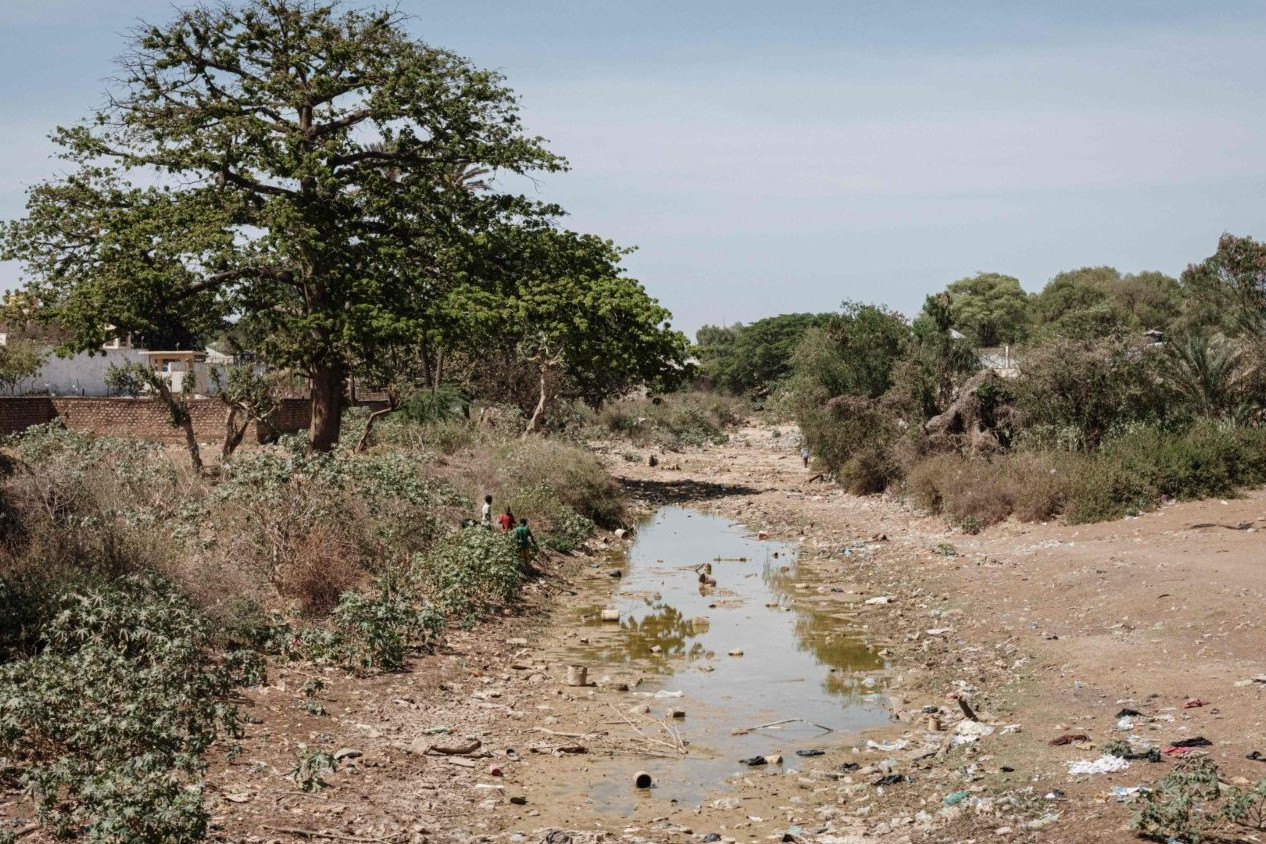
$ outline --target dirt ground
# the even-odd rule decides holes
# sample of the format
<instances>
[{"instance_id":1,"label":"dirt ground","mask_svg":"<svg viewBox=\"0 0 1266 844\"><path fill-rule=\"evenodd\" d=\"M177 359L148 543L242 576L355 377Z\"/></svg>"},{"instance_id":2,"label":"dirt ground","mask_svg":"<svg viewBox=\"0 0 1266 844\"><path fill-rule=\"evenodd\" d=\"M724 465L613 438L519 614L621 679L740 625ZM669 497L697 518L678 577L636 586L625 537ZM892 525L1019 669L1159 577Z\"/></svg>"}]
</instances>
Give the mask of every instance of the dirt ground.
<instances>
[{"instance_id":1,"label":"dirt ground","mask_svg":"<svg viewBox=\"0 0 1266 844\"><path fill-rule=\"evenodd\" d=\"M1138 749L1204 736L1228 783L1266 777L1266 763L1245 758L1266 748L1265 652L1266 494L1168 506L1139 518L1089 526L1004 524L968 537L889 498L855 498L817 480L800 465L793 430L753 425L719 446L659 456L658 467L623 459L628 446L610 448L610 468L627 483L644 513L671 502L720 515L799 547L800 601L815 601L882 659L891 720L872 732L831 735L823 755L746 769L734 761L735 776L699 785L703 799L675 802L632 787L632 774L645 765L690 757L691 720L672 722L669 702L641 695L638 664L589 665L590 686L567 686L567 653L602 630L582 619L619 587L610 570L633 537L596 539L586 555L552 558L528 591L528 611L472 633L455 633L441 652L417 659L404 673L367 679L276 666L269 684L244 695L252 723L242 751L231 763L218 762L210 781L214 839L234 842L345 841L377 842L802 841L824 842L1129 841L1132 806L1111 791L1156 781L1174 762L1135 760L1122 772L1069 776L1069 762L1097 759L1109 741L1129 739ZM323 749L340 759L319 790L303 792L289 776L303 747ZM325 714L306 712L302 687L314 675L325 683L315 696ZM1068 735L1086 737L1058 747L1049 742Z\"/></svg>"}]
</instances>

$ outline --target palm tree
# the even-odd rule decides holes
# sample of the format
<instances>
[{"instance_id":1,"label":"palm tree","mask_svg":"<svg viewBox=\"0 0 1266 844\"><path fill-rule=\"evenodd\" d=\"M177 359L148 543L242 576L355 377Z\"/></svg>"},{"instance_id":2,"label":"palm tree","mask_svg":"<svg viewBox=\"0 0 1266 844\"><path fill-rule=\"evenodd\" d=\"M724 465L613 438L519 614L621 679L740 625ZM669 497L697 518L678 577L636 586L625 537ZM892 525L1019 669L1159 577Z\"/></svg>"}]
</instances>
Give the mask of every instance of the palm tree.
<instances>
[{"instance_id":1,"label":"palm tree","mask_svg":"<svg viewBox=\"0 0 1266 844\"><path fill-rule=\"evenodd\" d=\"M1163 377L1170 388L1197 413L1206 416L1220 416L1234 411L1242 398L1242 388L1251 372L1242 350L1234 341L1221 334L1205 335L1193 333L1173 339L1166 347L1167 364Z\"/></svg>"}]
</instances>

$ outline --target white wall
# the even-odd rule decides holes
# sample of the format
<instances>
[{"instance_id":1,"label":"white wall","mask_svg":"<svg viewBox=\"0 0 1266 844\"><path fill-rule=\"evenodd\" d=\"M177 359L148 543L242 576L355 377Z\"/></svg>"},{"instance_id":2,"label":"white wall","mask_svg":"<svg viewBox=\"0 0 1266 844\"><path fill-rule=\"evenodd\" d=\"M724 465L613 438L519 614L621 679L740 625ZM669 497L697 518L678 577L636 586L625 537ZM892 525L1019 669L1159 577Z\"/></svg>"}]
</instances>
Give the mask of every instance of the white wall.
<instances>
[{"instance_id":1,"label":"white wall","mask_svg":"<svg viewBox=\"0 0 1266 844\"><path fill-rule=\"evenodd\" d=\"M105 349L103 353L92 355L81 353L67 359L50 355L36 375L23 381L17 388L18 394L46 394L70 396L104 396L109 395L104 378L111 366L123 366L130 363L146 364L146 358L133 349Z\"/></svg>"}]
</instances>

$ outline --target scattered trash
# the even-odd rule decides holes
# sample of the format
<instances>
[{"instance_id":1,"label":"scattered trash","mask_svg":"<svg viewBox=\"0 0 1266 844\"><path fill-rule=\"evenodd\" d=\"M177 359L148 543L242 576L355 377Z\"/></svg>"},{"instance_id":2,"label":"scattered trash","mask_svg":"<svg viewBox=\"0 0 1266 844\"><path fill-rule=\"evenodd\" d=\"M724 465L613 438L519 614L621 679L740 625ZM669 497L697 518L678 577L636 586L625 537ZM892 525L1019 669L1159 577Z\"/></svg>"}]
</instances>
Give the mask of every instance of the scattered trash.
<instances>
[{"instance_id":1,"label":"scattered trash","mask_svg":"<svg viewBox=\"0 0 1266 844\"><path fill-rule=\"evenodd\" d=\"M781 765L783 761L782 755L777 753L773 754L766 754L764 758L768 764L775 765Z\"/></svg>"},{"instance_id":2,"label":"scattered trash","mask_svg":"<svg viewBox=\"0 0 1266 844\"><path fill-rule=\"evenodd\" d=\"M582 687L588 685L587 667L582 665L569 665L567 668L567 686Z\"/></svg>"},{"instance_id":3,"label":"scattered trash","mask_svg":"<svg viewBox=\"0 0 1266 844\"><path fill-rule=\"evenodd\" d=\"M811 749L799 749L795 751L796 755L804 758L821 756L825 754L825 750L814 748Z\"/></svg>"},{"instance_id":4,"label":"scattered trash","mask_svg":"<svg viewBox=\"0 0 1266 844\"><path fill-rule=\"evenodd\" d=\"M489 766L488 771L490 775L495 777L499 777L503 776L503 770L499 765L493 764Z\"/></svg>"},{"instance_id":5,"label":"scattered trash","mask_svg":"<svg viewBox=\"0 0 1266 844\"><path fill-rule=\"evenodd\" d=\"M1212 746L1212 742L1201 736L1175 741L1170 743L1170 748L1191 748Z\"/></svg>"},{"instance_id":6,"label":"scattered trash","mask_svg":"<svg viewBox=\"0 0 1266 844\"><path fill-rule=\"evenodd\" d=\"M355 759L363 756L363 752L356 749L346 747L338 750L333 754L333 758L338 761L342 761L348 759Z\"/></svg>"},{"instance_id":7,"label":"scattered trash","mask_svg":"<svg viewBox=\"0 0 1266 844\"><path fill-rule=\"evenodd\" d=\"M1132 799L1136 796L1142 793L1146 793L1150 790L1141 786L1113 786L1112 791L1118 802L1126 802Z\"/></svg>"},{"instance_id":8,"label":"scattered trash","mask_svg":"<svg viewBox=\"0 0 1266 844\"><path fill-rule=\"evenodd\" d=\"M1209 702L1198 698L1194 698L1186 701L1183 705L1184 709L1200 708L1209 704Z\"/></svg>"},{"instance_id":9,"label":"scattered trash","mask_svg":"<svg viewBox=\"0 0 1266 844\"><path fill-rule=\"evenodd\" d=\"M653 781L651 776L648 772L642 771L637 771L634 776L634 782L635 788L642 789L647 789L651 788Z\"/></svg>"},{"instance_id":10,"label":"scattered trash","mask_svg":"<svg viewBox=\"0 0 1266 844\"><path fill-rule=\"evenodd\" d=\"M877 786L887 786L902 783L906 781L906 777L901 774L889 774L880 778L875 784Z\"/></svg>"},{"instance_id":11,"label":"scattered trash","mask_svg":"<svg viewBox=\"0 0 1266 844\"><path fill-rule=\"evenodd\" d=\"M899 740L880 742L876 742L872 740L867 740L866 747L869 749L878 750L884 752L895 752L906 748L907 742L903 740Z\"/></svg>"},{"instance_id":12,"label":"scattered trash","mask_svg":"<svg viewBox=\"0 0 1266 844\"><path fill-rule=\"evenodd\" d=\"M767 762L764 756L757 755L746 759L740 759L741 763L749 767L756 767L765 765Z\"/></svg>"},{"instance_id":13,"label":"scattered trash","mask_svg":"<svg viewBox=\"0 0 1266 844\"><path fill-rule=\"evenodd\" d=\"M955 805L961 802L970 796L970 792L964 790L948 793L943 799L943 803L947 805Z\"/></svg>"},{"instance_id":14,"label":"scattered trash","mask_svg":"<svg viewBox=\"0 0 1266 844\"><path fill-rule=\"evenodd\" d=\"M744 650L737 648L729 650L729 655L732 657L740 657L744 655Z\"/></svg>"},{"instance_id":15,"label":"scattered trash","mask_svg":"<svg viewBox=\"0 0 1266 844\"><path fill-rule=\"evenodd\" d=\"M1130 765L1129 761L1116 756L1104 755L1092 761L1088 760L1079 760L1069 763L1068 770L1069 775L1076 776L1090 774L1097 774L1112 773L1127 770Z\"/></svg>"},{"instance_id":16,"label":"scattered trash","mask_svg":"<svg viewBox=\"0 0 1266 844\"><path fill-rule=\"evenodd\" d=\"M707 844L710 844L721 841L722 837L720 834L714 832L703 835L701 840Z\"/></svg>"},{"instance_id":17,"label":"scattered trash","mask_svg":"<svg viewBox=\"0 0 1266 844\"><path fill-rule=\"evenodd\" d=\"M1052 801L1062 799L1067 795L1061 790L1055 789L1045 795L1045 799Z\"/></svg>"},{"instance_id":18,"label":"scattered trash","mask_svg":"<svg viewBox=\"0 0 1266 844\"><path fill-rule=\"evenodd\" d=\"M684 709L674 708L669 710L669 716L674 719L683 719L686 717L686 713Z\"/></svg>"},{"instance_id":19,"label":"scattered trash","mask_svg":"<svg viewBox=\"0 0 1266 844\"><path fill-rule=\"evenodd\" d=\"M600 620L606 622L618 622L620 619L620 614L618 609L612 608L603 608L600 613Z\"/></svg>"},{"instance_id":20,"label":"scattered trash","mask_svg":"<svg viewBox=\"0 0 1266 844\"><path fill-rule=\"evenodd\" d=\"M846 762L838 765L837 770L846 773L856 771L860 769L860 763L852 762Z\"/></svg>"},{"instance_id":21,"label":"scattered trash","mask_svg":"<svg viewBox=\"0 0 1266 844\"><path fill-rule=\"evenodd\" d=\"M1266 685L1266 675L1256 675L1256 676L1237 681L1233 684L1237 687L1245 687L1257 684L1262 684Z\"/></svg>"},{"instance_id":22,"label":"scattered trash","mask_svg":"<svg viewBox=\"0 0 1266 844\"><path fill-rule=\"evenodd\" d=\"M1089 736L1085 734L1065 734L1053 739L1047 743L1051 746L1063 746L1071 744L1075 742L1090 742Z\"/></svg>"},{"instance_id":23,"label":"scattered trash","mask_svg":"<svg viewBox=\"0 0 1266 844\"><path fill-rule=\"evenodd\" d=\"M952 744L956 745L974 742L980 738L994 733L994 727L977 721L965 720L958 723L953 730L954 734L951 740Z\"/></svg>"},{"instance_id":24,"label":"scattered trash","mask_svg":"<svg viewBox=\"0 0 1266 844\"><path fill-rule=\"evenodd\" d=\"M1116 729L1122 731L1133 731L1135 724L1134 719L1130 717L1124 717L1119 719L1116 725Z\"/></svg>"},{"instance_id":25,"label":"scattered trash","mask_svg":"<svg viewBox=\"0 0 1266 844\"><path fill-rule=\"evenodd\" d=\"M892 596L877 596L877 597L866 599L864 603L868 605L884 605L892 603L894 599Z\"/></svg>"},{"instance_id":26,"label":"scattered trash","mask_svg":"<svg viewBox=\"0 0 1266 844\"><path fill-rule=\"evenodd\" d=\"M1136 710L1129 708L1122 708L1117 714L1116 718L1137 717L1142 716L1142 713Z\"/></svg>"},{"instance_id":27,"label":"scattered trash","mask_svg":"<svg viewBox=\"0 0 1266 844\"><path fill-rule=\"evenodd\" d=\"M478 739L472 739L468 744L464 745L448 747L436 745L431 745L426 752L443 755L458 756L468 755L474 753L480 749L483 743Z\"/></svg>"}]
</instances>

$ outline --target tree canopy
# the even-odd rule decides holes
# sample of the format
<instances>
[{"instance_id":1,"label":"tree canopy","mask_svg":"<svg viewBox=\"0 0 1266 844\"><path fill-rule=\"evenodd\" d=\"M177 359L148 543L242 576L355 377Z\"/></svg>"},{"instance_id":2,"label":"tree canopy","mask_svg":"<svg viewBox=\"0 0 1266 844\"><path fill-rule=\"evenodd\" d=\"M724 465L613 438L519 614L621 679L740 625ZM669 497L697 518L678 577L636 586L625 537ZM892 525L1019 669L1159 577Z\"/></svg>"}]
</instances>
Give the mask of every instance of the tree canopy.
<instances>
[{"instance_id":1,"label":"tree canopy","mask_svg":"<svg viewBox=\"0 0 1266 844\"><path fill-rule=\"evenodd\" d=\"M126 333L141 339L179 330L202 337L238 322L270 363L306 373L311 384L313 447L327 449L338 439L345 378L354 366L389 346L469 340L487 329L453 308L506 293L505 271L490 244L515 239L506 232L550 230L559 208L495 187L494 173L528 174L561 170L567 163L522 128L516 97L500 75L407 36L396 11L355 11L312 0L248 0L240 6L202 6L180 12L170 25L138 27L117 88L89 121L54 133L70 172L30 190L27 218L7 225L0 253L25 263L29 290L48 317L73 332L65 351L95 349L111 334ZM641 316L633 335L661 332L660 346L675 345L654 302L638 300ZM586 290L589 300L612 296L614 253L607 251L605 292ZM517 320L516 307L483 308L478 313ZM625 325L609 320L603 327L618 336ZM620 287L627 300L636 284ZM619 355L597 355L603 365Z\"/></svg>"},{"instance_id":2,"label":"tree canopy","mask_svg":"<svg viewBox=\"0 0 1266 844\"><path fill-rule=\"evenodd\" d=\"M1017 278L996 273L979 273L974 276L960 279L947 287L949 313L956 328L978 346L988 347L1018 342L1026 335L1028 324L1028 297Z\"/></svg>"},{"instance_id":3,"label":"tree canopy","mask_svg":"<svg viewBox=\"0 0 1266 844\"><path fill-rule=\"evenodd\" d=\"M806 331L812 327L825 325L832 319L832 314L793 313L780 315L756 321L746 326L739 324L729 327L703 326L697 334L696 353L700 360L703 373L718 386L736 394L760 395L791 374L794 353Z\"/></svg>"}]
</instances>

